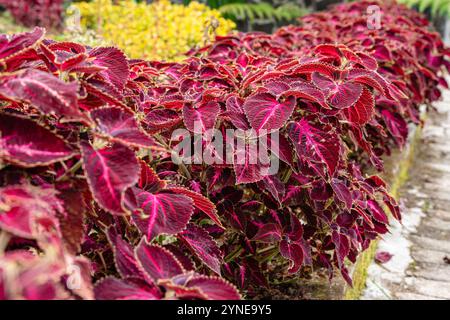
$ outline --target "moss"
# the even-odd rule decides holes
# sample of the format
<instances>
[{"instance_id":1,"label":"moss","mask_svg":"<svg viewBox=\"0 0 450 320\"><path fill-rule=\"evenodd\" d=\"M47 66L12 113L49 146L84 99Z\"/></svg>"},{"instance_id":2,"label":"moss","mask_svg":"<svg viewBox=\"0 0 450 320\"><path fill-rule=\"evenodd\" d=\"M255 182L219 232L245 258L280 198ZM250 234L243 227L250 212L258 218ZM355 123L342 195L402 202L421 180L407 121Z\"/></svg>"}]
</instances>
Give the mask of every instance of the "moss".
<instances>
[{"instance_id":1,"label":"moss","mask_svg":"<svg viewBox=\"0 0 450 320\"><path fill-rule=\"evenodd\" d=\"M356 300L360 298L364 289L365 289L368 269L374 258L378 245L378 240L372 242L368 249L360 255L354 267L352 276L353 280L353 287L346 286L344 293L344 300ZM400 188L403 186L408 179L409 173L414 157L416 148L422 133L422 128L417 127L409 145L409 148L407 152L400 161L397 167L398 169L391 178L390 188L389 190L392 196L398 200Z\"/></svg>"}]
</instances>

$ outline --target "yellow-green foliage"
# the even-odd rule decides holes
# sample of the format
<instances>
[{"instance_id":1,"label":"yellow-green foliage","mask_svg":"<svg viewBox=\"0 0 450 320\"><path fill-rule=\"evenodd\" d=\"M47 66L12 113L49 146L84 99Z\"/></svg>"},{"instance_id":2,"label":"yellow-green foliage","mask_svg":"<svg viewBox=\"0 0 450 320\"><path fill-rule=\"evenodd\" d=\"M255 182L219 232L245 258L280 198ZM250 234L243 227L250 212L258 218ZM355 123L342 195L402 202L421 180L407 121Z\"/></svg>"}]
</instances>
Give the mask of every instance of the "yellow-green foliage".
<instances>
[{"instance_id":1,"label":"yellow-green foliage","mask_svg":"<svg viewBox=\"0 0 450 320\"><path fill-rule=\"evenodd\" d=\"M126 0L116 1L116 5L110 0L92 0L94 1L76 3L68 9L68 15L80 14L80 22L82 30L94 30L106 41L119 47L125 51L130 58L142 58L152 60L178 60L182 58L184 53L196 46L201 46L216 35L227 35L235 26L234 22L223 18L219 12L197 2L192 2L187 6L179 4L173 4L167 0L156 1L150 4L143 2L137 3L132 0Z\"/></svg>"}]
</instances>

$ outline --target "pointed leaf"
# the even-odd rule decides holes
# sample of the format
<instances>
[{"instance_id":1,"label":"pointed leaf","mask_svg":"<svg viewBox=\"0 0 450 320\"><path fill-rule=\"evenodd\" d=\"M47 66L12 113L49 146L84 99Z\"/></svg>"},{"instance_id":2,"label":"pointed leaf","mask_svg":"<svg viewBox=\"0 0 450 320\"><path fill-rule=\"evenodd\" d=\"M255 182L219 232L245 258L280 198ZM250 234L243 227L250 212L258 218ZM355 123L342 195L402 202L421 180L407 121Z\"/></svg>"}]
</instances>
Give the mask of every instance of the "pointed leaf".
<instances>
[{"instance_id":1,"label":"pointed leaf","mask_svg":"<svg viewBox=\"0 0 450 320\"><path fill-rule=\"evenodd\" d=\"M143 281L134 280L128 279L123 280L112 277L107 277L97 282L94 289L96 300L158 300L162 298L162 295L157 288L150 286Z\"/></svg>"},{"instance_id":2,"label":"pointed leaf","mask_svg":"<svg viewBox=\"0 0 450 320\"><path fill-rule=\"evenodd\" d=\"M202 133L210 129L213 129L220 111L220 105L216 102L209 102L204 104L197 108L195 108L190 104L185 104L183 108L183 118L186 128L192 132L197 133Z\"/></svg>"},{"instance_id":3,"label":"pointed leaf","mask_svg":"<svg viewBox=\"0 0 450 320\"><path fill-rule=\"evenodd\" d=\"M132 219L138 228L147 238L150 242L155 237L161 234L169 234L174 235L180 232L185 228L193 213L193 203L192 199L184 195L164 193L153 194L138 188L131 188L127 193L132 192L136 200L136 206L133 210Z\"/></svg>"},{"instance_id":4,"label":"pointed leaf","mask_svg":"<svg viewBox=\"0 0 450 320\"><path fill-rule=\"evenodd\" d=\"M293 96L288 97L283 101L279 101L272 95L268 93L259 93L248 97L243 106L246 115L252 127L257 131L264 129L270 131L280 129L290 117L295 107L296 100Z\"/></svg>"},{"instance_id":5,"label":"pointed leaf","mask_svg":"<svg viewBox=\"0 0 450 320\"><path fill-rule=\"evenodd\" d=\"M122 144L116 143L109 147L96 150L87 142L83 141L80 144L82 155L83 166L90 189L94 197L102 208L109 211L114 214L124 214L123 203L125 190L137 183L139 176L139 165L134 152Z\"/></svg>"},{"instance_id":6,"label":"pointed leaf","mask_svg":"<svg viewBox=\"0 0 450 320\"><path fill-rule=\"evenodd\" d=\"M223 260L223 255L217 244L209 234L206 230L191 224L189 224L186 230L179 234L178 237L183 240L198 258L206 265L212 270L216 273L220 275L220 271Z\"/></svg>"},{"instance_id":7,"label":"pointed leaf","mask_svg":"<svg viewBox=\"0 0 450 320\"><path fill-rule=\"evenodd\" d=\"M330 176L333 176L336 170L339 160L341 147L339 138L334 132L330 131L329 132L323 131L314 125L310 123L305 119L303 119L298 122L290 124L288 128L289 132L289 137L295 146L298 157L305 159L308 161L321 161L327 165Z\"/></svg>"},{"instance_id":8,"label":"pointed leaf","mask_svg":"<svg viewBox=\"0 0 450 320\"><path fill-rule=\"evenodd\" d=\"M47 129L39 125L35 122L26 118L4 113L0 113L0 159L7 161L19 166L28 167L32 167L46 165L71 158L75 152L67 145L65 141Z\"/></svg>"},{"instance_id":9,"label":"pointed leaf","mask_svg":"<svg viewBox=\"0 0 450 320\"><path fill-rule=\"evenodd\" d=\"M206 214L209 217L219 226L223 228L223 226L217 214L216 206L207 198L201 194L198 193L183 187L170 187L166 189L174 193L179 194L185 195L193 200L194 207Z\"/></svg>"},{"instance_id":10,"label":"pointed leaf","mask_svg":"<svg viewBox=\"0 0 450 320\"><path fill-rule=\"evenodd\" d=\"M150 281L156 282L160 279L168 279L183 273L184 271L183 267L171 252L164 248L156 245L151 245L147 243L143 237L135 249L135 255L140 267Z\"/></svg>"},{"instance_id":11,"label":"pointed leaf","mask_svg":"<svg viewBox=\"0 0 450 320\"><path fill-rule=\"evenodd\" d=\"M82 114L78 107L77 94L79 85L75 82L66 83L49 73L33 69L28 69L25 71L15 76L7 77L0 85L0 94L10 100L18 102L24 102L28 103L40 111L45 114L51 114L57 117L63 117L67 121L86 121L87 117Z\"/></svg>"},{"instance_id":12,"label":"pointed leaf","mask_svg":"<svg viewBox=\"0 0 450 320\"><path fill-rule=\"evenodd\" d=\"M344 113L348 121L352 123L361 125L365 124L371 120L374 115L375 107L375 101L373 96L371 92L366 88L364 88L362 93L359 99L355 104L348 108L343 110Z\"/></svg>"},{"instance_id":13,"label":"pointed leaf","mask_svg":"<svg viewBox=\"0 0 450 320\"><path fill-rule=\"evenodd\" d=\"M122 143L145 148L155 145L155 141L149 136L145 134L138 124L133 113L125 111L118 107L104 107L95 109L90 112L91 117L95 122L99 131L106 136L110 137L115 141L122 142Z\"/></svg>"},{"instance_id":14,"label":"pointed leaf","mask_svg":"<svg viewBox=\"0 0 450 320\"><path fill-rule=\"evenodd\" d=\"M240 300L241 297L237 289L231 284L221 278L188 273L188 274L178 276L171 280L175 287L174 289L177 293L177 297L186 299L193 298L198 298L203 295L205 299L212 300ZM184 287L188 290L175 290L177 288L180 289ZM170 288L170 284L168 283L168 287Z\"/></svg>"},{"instance_id":15,"label":"pointed leaf","mask_svg":"<svg viewBox=\"0 0 450 320\"><path fill-rule=\"evenodd\" d=\"M109 227L106 234L109 242L111 246L114 253L114 257L116 268L122 277L134 276L135 277L144 277L140 270L138 264L134 255L134 251L133 247L120 236L113 227Z\"/></svg>"},{"instance_id":16,"label":"pointed leaf","mask_svg":"<svg viewBox=\"0 0 450 320\"><path fill-rule=\"evenodd\" d=\"M280 244L280 252L283 257L290 260L291 262L288 272L292 274L297 273L300 269L303 263L304 259L304 255L302 247L298 244L294 242L291 243L286 240L282 240Z\"/></svg>"}]
</instances>

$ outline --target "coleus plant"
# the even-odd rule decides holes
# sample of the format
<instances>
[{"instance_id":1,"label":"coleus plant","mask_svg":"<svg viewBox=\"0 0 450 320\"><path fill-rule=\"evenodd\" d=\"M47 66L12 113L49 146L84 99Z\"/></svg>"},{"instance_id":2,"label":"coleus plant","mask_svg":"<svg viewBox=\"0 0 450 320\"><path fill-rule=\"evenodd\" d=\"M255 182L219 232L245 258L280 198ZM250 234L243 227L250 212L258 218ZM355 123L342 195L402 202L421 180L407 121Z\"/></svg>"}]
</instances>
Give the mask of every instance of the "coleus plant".
<instances>
[{"instance_id":1,"label":"coleus plant","mask_svg":"<svg viewBox=\"0 0 450 320\"><path fill-rule=\"evenodd\" d=\"M16 23L29 27L39 26L54 29L60 29L63 24L64 0L16 0L12 1L8 0L0 0L0 5L8 10L14 19Z\"/></svg>"},{"instance_id":2,"label":"coleus plant","mask_svg":"<svg viewBox=\"0 0 450 320\"><path fill-rule=\"evenodd\" d=\"M388 209L394 218L400 219L399 208L380 177L364 173L372 165L382 171L382 155L405 143L408 122L418 122L418 108L439 98L438 85L447 85L442 77L449 53L436 33L427 30L427 23L419 14L392 3L378 3L384 12L383 27L377 31L361 27L367 6L377 2L369 1L342 5L330 11L303 17L300 27L285 27L270 35L260 33L238 34L217 39L213 44L195 51L182 63L129 60L116 48L91 48L75 43L45 40L43 28L0 39L0 134L0 251L0 297L11 299L49 299L53 298L98 299L225 299L252 298L262 288L307 275L317 269L327 270L330 279L338 269L347 282L352 283L347 267L374 239L388 231ZM184 142L175 134L180 128L198 140L201 146L217 156L224 153L214 147L208 132L212 129L225 133L229 129L251 130L259 137L266 137L271 156L281 160L277 173L266 174L263 162L250 162L249 150L239 151L230 140L232 161L214 165L201 161L188 164L174 161L173 153ZM279 140L272 139L272 132L279 133Z\"/></svg>"}]
</instances>

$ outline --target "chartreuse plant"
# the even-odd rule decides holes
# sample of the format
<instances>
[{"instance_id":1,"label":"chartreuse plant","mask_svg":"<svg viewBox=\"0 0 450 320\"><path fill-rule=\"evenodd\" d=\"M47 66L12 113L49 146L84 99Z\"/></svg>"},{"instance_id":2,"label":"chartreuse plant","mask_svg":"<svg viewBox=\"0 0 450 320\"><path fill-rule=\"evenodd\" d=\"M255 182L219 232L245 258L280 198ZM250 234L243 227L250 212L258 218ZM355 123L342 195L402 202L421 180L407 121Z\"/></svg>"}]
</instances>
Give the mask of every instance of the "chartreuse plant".
<instances>
[{"instance_id":1,"label":"chartreuse plant","mask_svg":"<svg viewBox=\"0 0 450 320\"><path fill-rule=\"evenodd\" d=\"M142 58L152 60L179 60L183 58L185 53L194 47L202 46L213 39L216 35L221 36L228 34L235 26L233 22L222 17L218 11L197 2L192 2L188 5L174 4L167 0L156 1L150 4L143 2L139 3L133 0L123 0L115 2L108 0L93 0L95 1L75 3L67 10L68 14L81 14L81 26L86 30L94 30L107 41L121 48L130 58Z\"/></svg>"},{"instance_id":2,"label":"chartreuse plant","mask_svg":"<svg viewBox=\"0 0 450 320\"><path fill-rule=\"evenodd\" d=\"M271 34L255 33L224 36L178 63L128 60L119 49L108 47L89 48L77 43L47 41L42 28L0 40L0 162L0 299L59 299L63 298L104 299L233 299L254 297L263 288L308 276L313 270L326 269L330 277L338 269L347 282L352 283L347 266L381 234L388 232L388 209L395 219L401 219L399 209L380 177L363 173L370 166L383 169L381 155L389 153L391 148L404 145L410 122L418 122L418 106L438 100L450 53L420 14L393 3L369 1L340 5L329 11L303 17L300 26L288 26ZM268 173L261 158L252 159L251 147L240 148L228 137L230 163L212 164L203 160L190 163L177 162L173 152L184 142L178 135L183 132L208 152L219 155L221 150L211 143L210 129L225 133L230 129L255 132L259 139L266 136L270 157L280 159L278 171ZM378 3L384 12L382 29L368 30L365 14L368 5ZM76 269L81 280L74 286L70 276ZM280 139L271 139L275 131ZM247 138L248 146L255 138Z\"/></svg>"}]
</instances>

